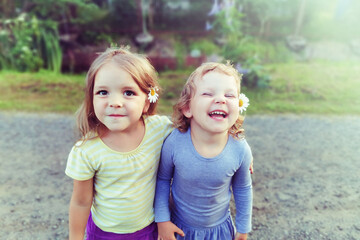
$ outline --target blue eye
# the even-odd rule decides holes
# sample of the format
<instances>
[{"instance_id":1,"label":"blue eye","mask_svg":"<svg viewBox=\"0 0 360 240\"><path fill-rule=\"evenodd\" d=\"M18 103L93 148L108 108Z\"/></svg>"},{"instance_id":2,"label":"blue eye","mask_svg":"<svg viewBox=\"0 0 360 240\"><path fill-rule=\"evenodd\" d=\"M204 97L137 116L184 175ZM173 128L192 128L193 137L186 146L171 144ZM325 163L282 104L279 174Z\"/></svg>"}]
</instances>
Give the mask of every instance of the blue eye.
<instances>
[{"instance_id":1,"label":"blue eye","mask_svg":"<svg viewBox=\"0 0 360 240\"><path fill-rule=\"evenodd\" d=\"M100 90L96 92L96 95L104 96L108 95L108 91L104 90Z\"/></svg>"},{"instance_id":2,"label":"blue eye","mask_svg":"<svg viewBox=\"0 0 360 240\"><path fill-rule=\"evenodd\" d=\"M127 96L133 96L136 94L132 91L128 90L124 92L124 95Z\"/></svg>"}]
</instances>

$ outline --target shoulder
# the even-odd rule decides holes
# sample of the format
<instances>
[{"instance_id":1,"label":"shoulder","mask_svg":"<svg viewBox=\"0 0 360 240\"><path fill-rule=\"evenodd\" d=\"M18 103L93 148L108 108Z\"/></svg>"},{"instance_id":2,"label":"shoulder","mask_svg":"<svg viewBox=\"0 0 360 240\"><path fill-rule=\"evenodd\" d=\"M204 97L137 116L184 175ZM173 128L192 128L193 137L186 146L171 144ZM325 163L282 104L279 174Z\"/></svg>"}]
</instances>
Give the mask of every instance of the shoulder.
<instances>
[{"instance_id":1,"label":"shoulder","mask_svg":"<svg viewBox=\"0 0 360 240\"><path fill-rule=\"evenodd\" d=\"M188 148L189 143L187 135L188 135L186 131L185 133L179 131L178 129L174 129L165 140L162 147L162 152L163 156L173 156L177 155L184 156L184 153L189 152L189 146Z\"/></svg>"},{"instance_id":2,"label":"shoulder","mask_svg":"<svg viewBox=\"0 0 360 240\"><path fill-rule=\"evenodd\" d=\"M246 139L244 138L240 139L236 139L232 137L230 137L231 145L232 143L233 147L239 151L251 151L251 149Z\"/></svg>"},{"instance_id":3,"label":"shoulder","mask_svg":"<svg viewBox=\"0 0 360 240\"><path fill-rule=\"evenodd\" d=\"M184 144L185 142L186 137L186 133L183 133L181 132L177 129L173 129L172 131L167 137L164 142L164 145L169 146L177 146L177 147Z\"/></svg>"},{"instance_id":4,"label":"shoulder","mask_svg":"<svg viewBox=\"0 0 360 240\"><path fill-rule=\"evenodd\" d=\"M72 178L78 180L86 180L92 177L100 165L101 159L99 156L103 155L104 148L101 143L100 139L98 137L96 138L83 141L78 141L73 147L68 157L65 173Z\"/></svg>"},{"instance_id":5,"label":"shoulder","mask_svg":"<svg viewBox=\"0 0 360 240\"><path fill-rule=\"evenodd\" d=\"M179 143L185 139L186 139L187 135L188 135L188 131L186 132L182 132L178 130L180 129L174 129L170 134L167 139L168 141L168 139L174 141L178 141Z\"/></svg>"},{"instance_id":6,"label":"shoulder","mask_svg":"<svg viewBox=\"0 0 360 240\"><path fill-rule=\"evenodd\" d=\"M230 144L231 152L232 152L237 155L236 156L240 157L240 161L253 158L252 157L252 153L251 148L245 138L239 139L235 139L232 137L230 137Z\"/></svg>"},{"instance_id":7,"label":"shoulder","mask_svg":"<svg viewBox=\"0 0 360 240\"><path fill-rule=\"evenodd\" d=\"M168 124L172 124L172 123L169 118L170 117L164 116L156 115L153 115L145 117L145 123L150 124L156 125L157 124L163 124L167 125Z\"/></svg>"},{"instance_id":8,"label":"shoulder","mask_svg":"<svg viewBox=\"0 0 360 240\"><path fill-rule=\"evenodd\" d=\"M74 148L77 148L85 150L86 149L90 148L99 144L100 140L100 138L99 137L95 137L93 138L84 140L80 140L78 141L74 144Z\"/></svg>"},{"instance_id":9,"label":"shoulder","mask_svg":"<svg viewBox=\"0 0 360 240\"><path fill-rule=\"evenodd\" d=\"M101 149L101 142L98 136L94 138L85 140L80 140L76 142L72 148L71 153L78 153L87 154L91 155L94 151L97 151L100 147Z\"/></svg>"},{"instance_id":10,"label":"shoulder","mask_svg":"<svg viewBox=\"0 0 360 240\"><path fill-rule=\"evenodd\" d=\"M148 133L152 133L156 132L161 135L165 138L173 129L173 125L169 118L170 117L165 116L153 115L152 116L148 116L144 118L145 125L148 130Z\"/></svg>"}]
</instances>

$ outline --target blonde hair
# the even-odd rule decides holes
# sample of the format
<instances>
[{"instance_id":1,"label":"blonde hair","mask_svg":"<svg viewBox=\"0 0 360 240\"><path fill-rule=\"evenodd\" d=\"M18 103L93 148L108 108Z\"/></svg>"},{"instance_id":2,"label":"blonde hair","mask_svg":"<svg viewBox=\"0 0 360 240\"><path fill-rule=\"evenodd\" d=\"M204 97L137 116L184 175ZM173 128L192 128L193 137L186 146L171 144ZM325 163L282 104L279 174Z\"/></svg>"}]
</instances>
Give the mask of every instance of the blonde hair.
<instances>
[{"instance_id":1,"label":"blonde hair","mask_svg":"<svg viewBox=\"0 0 360 240\"><path fill-rule=\"evenodd\" d=\"M130 52L126 47L122 47L118 48L109 48L95 59L88 70L86 77L85 96L82 104L76 113L77 121L77 126L81 136L85 140L94 137L103 126L103 125L96 117L93 106L93 92L96 75L101 68L106 64L110 62L116 64L120 68L130 74L139 87L145 94L149 93L150 88L155 87L160 88L157 78L157 72L145 56ZM151 103L145 115L152 115L156 114L157 103L158 101Z\"/></svg>"},{"instance_id":2,"label":"blonde hair","mask_svg":"<svg viewBox=\"0 0 360 240\"><path fill-rule=\"evenodd\" d=\"M172 119L174 126L182 132L186 132L190 125L190 119L183 114L183 110L189 107L190 102L195 93L196 89L195 81L202 79L204 75L212 71L220 72L229 76L233 76L235 80L238 87L238 93L240 93L241 76L238 72L229 62L226 64L211 62L207 62L209 63L204 63L195 70L189 77L183 88L183 89L177 102L174 106L173 111ZM244 120L243 116L239 115L238 119L236 121L233 126L229 130L229 134L233 136L234 138L239 139L244 132L245 131L241 128Z\"/></svg>"}]
</instances>

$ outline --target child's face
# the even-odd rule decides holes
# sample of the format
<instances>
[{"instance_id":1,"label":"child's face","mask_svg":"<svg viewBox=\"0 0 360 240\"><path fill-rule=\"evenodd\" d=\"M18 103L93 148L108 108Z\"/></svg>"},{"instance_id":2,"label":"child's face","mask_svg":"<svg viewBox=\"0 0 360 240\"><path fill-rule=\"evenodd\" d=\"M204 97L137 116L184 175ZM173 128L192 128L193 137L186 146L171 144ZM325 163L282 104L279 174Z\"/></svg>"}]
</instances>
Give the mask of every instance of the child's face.
<instances>
[{"instance_id":1,"label":"child's face","mask_svg":"<svg viewBox=\"0 0 360 240\"><path fill-rule=\"evenodd\" d=\"M95 114L99 121L105 125L110 131L130 131L139 125L137 124L142 124L141 119L142 114L147 111L149 104L147 100L147 96L139 87L128 72L125 71L113 63L108 63L101 68L96 75L94 84L93 103Z\"/></svg>"},{"instance_id":2,"label":"child's face","mask_svg":"<svg viewBox=\"0 0 360 240\"><path fill-rule=\"evenodd\" d=\"M204 75L203 78L195 81L196 90L194 95L191 100L188 108L183 110L183 113L186 117L191 119L190 122L192 129L196 128L207 133L225 133L231 128L236 121L239 115L238 104L238 88L235 80L233 76L226 75L220 72L211 71Z\"/></svg>"}]
</instances>

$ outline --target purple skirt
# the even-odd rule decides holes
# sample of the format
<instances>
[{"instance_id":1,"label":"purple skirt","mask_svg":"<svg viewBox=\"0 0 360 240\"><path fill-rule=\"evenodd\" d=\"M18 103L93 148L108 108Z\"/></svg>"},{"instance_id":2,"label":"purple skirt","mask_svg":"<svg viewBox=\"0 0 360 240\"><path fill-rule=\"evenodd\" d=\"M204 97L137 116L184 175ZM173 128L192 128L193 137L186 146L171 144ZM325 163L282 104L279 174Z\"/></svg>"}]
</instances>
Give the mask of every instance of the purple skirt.
<instances>
[{"instance_id":1,"label":"purple skirt","mask_svg":"<svg viewBox=\"0 0 360 240\"><path fill-rule=\"evenodd\" d=\"M136 239L147 240L157 240L158 234L157 227L156 223L152 223L148 226L136 232L127 234L121 234L109 232L106 232L102 230L98 227L96 225L93 221L92 219L91 212L90 214L86 228L86 239L89 240L132 240Z\"/></svg>"}]
</instances>

